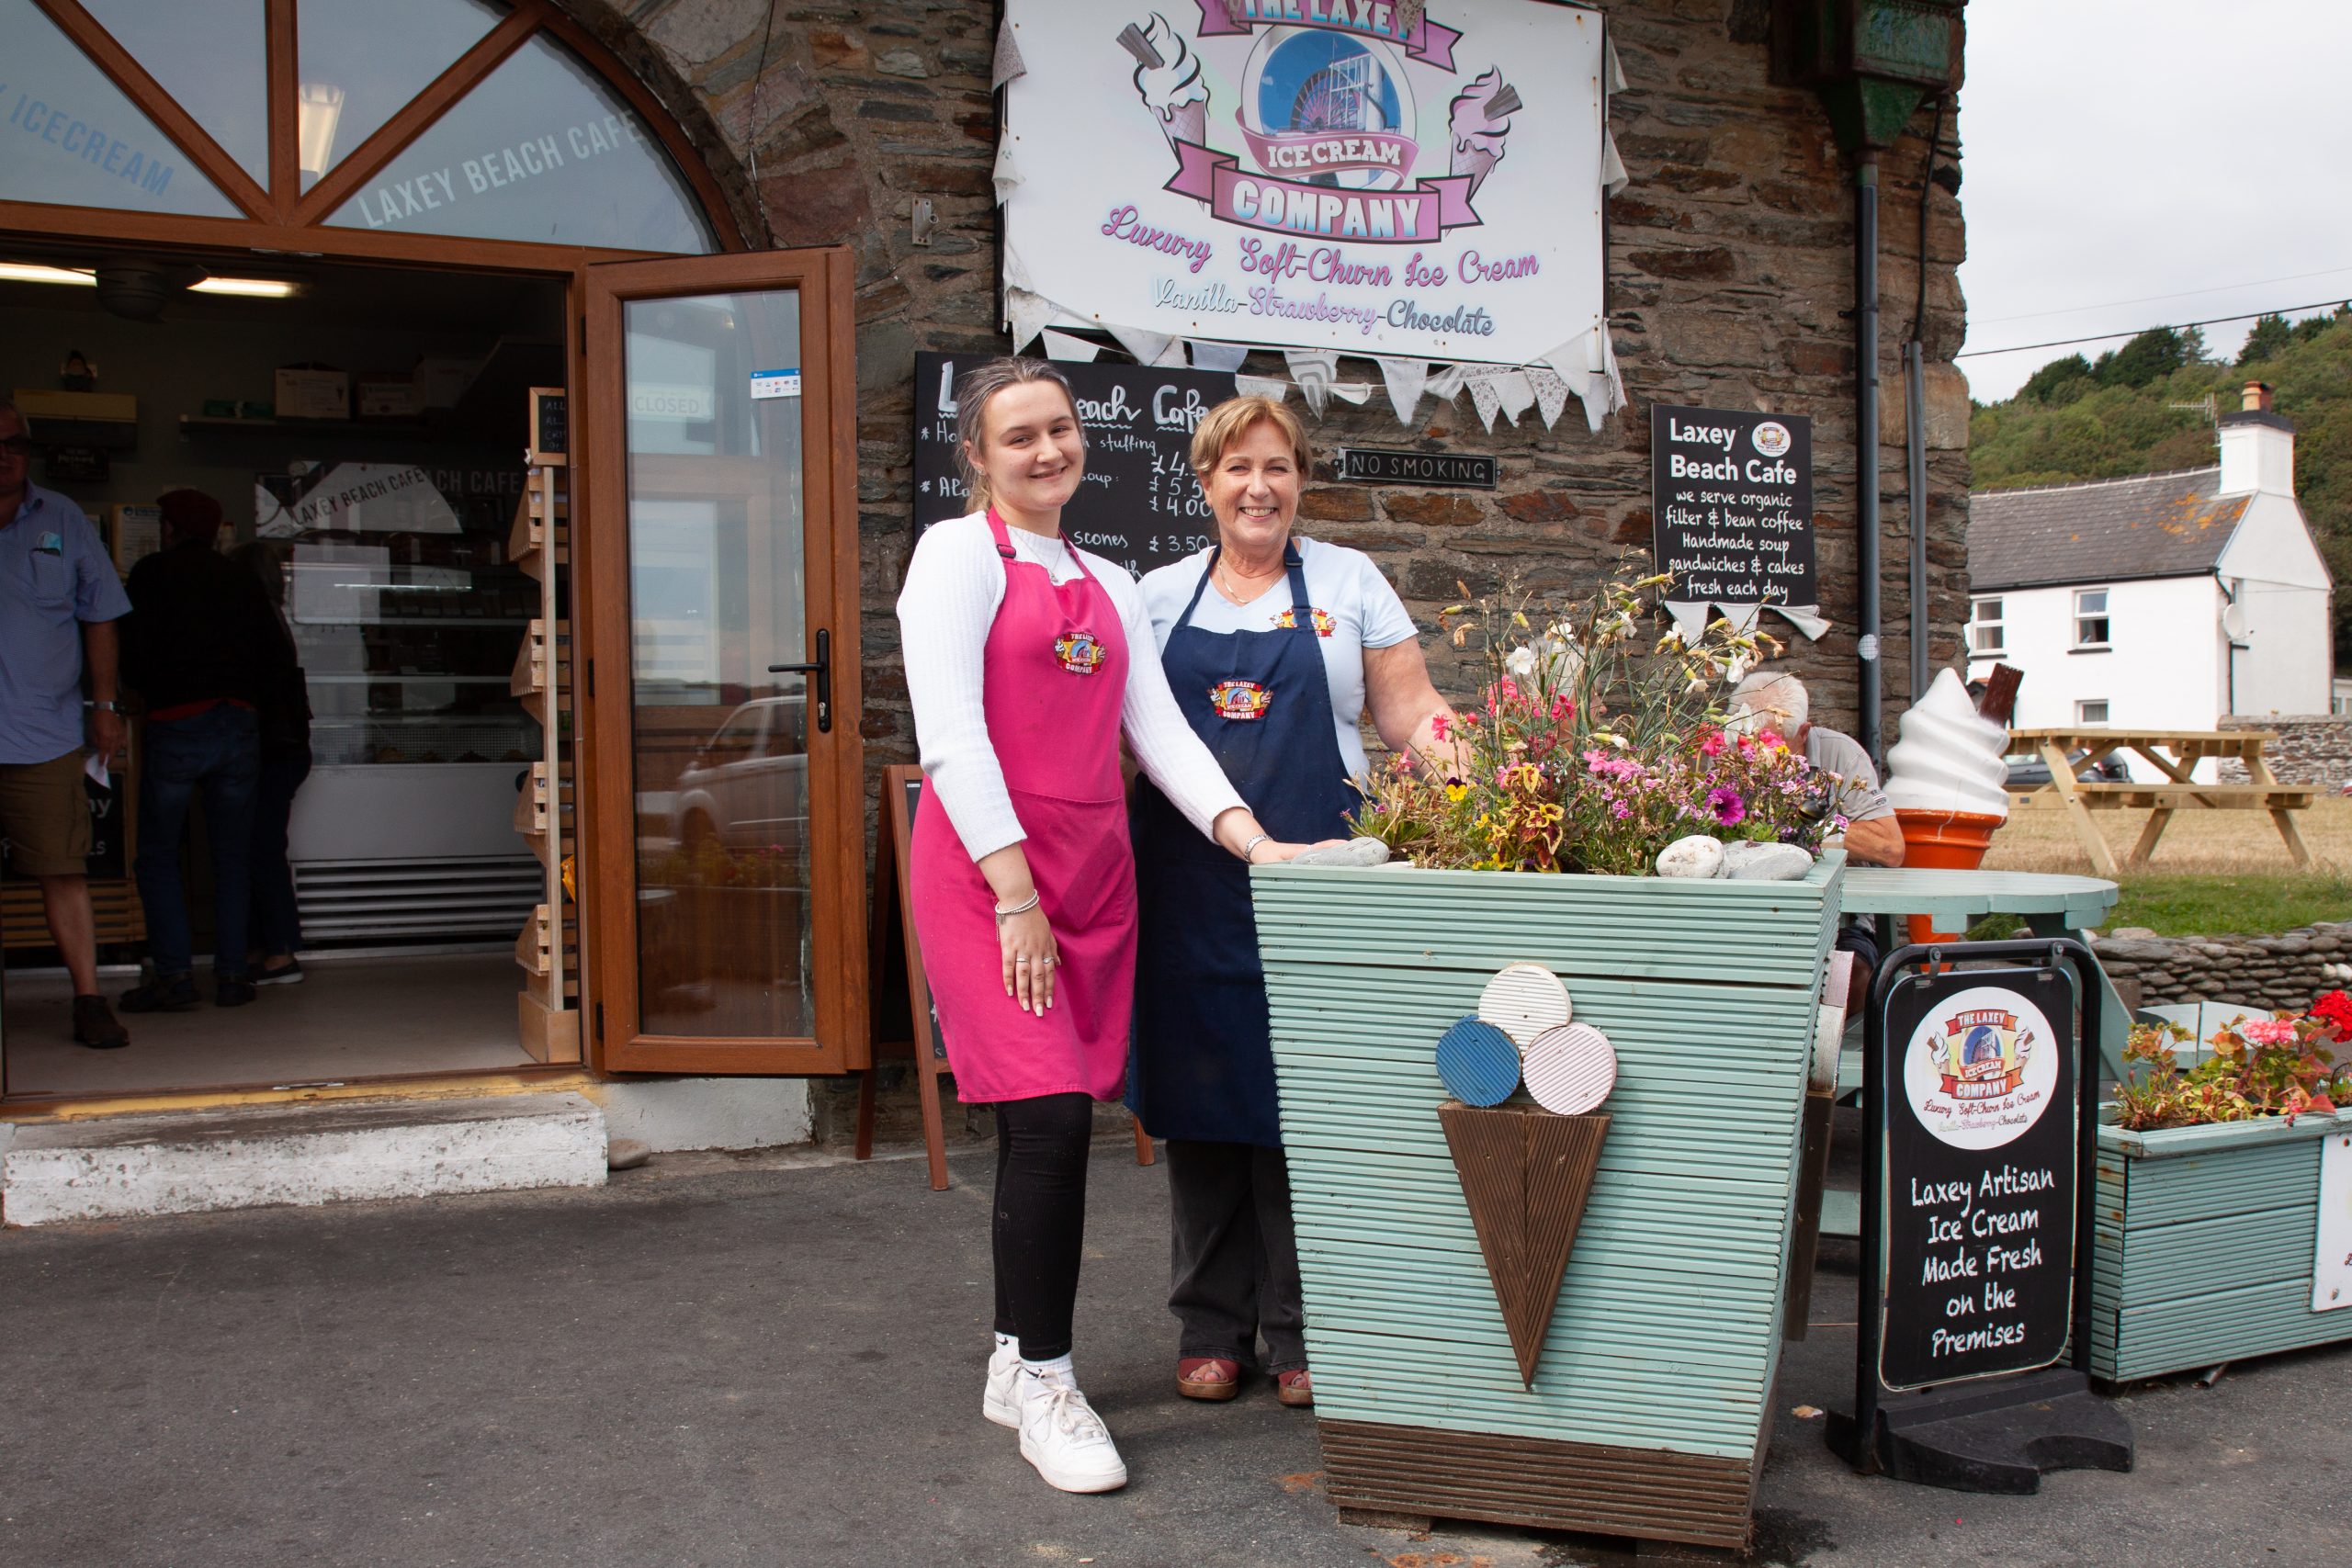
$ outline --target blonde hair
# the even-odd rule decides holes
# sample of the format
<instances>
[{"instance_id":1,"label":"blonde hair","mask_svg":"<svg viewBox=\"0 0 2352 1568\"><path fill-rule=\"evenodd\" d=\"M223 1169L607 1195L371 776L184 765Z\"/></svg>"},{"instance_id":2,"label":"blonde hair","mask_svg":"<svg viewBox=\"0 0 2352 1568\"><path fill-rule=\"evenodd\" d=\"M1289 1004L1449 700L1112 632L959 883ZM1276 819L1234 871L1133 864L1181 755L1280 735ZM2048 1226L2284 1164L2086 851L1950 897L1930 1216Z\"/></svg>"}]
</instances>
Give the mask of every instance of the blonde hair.
<instances>
[{"instance_id":1,"label":"blonde hair","mask_svg":"<svg viewBox=\"0 0 2352 1568\"><path fill-rule=\"evenodd\" d=\"M990 504L985 475L974 457L981 448L987 406L998 394L1015 386L1047 381L1059 388L1070 406L1073 421L1079 423L1081 452L1084 448L1084 435L1073 392L1065 376L1049 362L1030 357L1005 356L985 363L966 375L959 383L956 401L957 457L972 511L984 510Z\"/></svg>"},{"instance_id":2,"label":"blonde hair","mask_svg":"<svg viewBox=\"0 0 2352 1568\"><path fill-rule=\"evenodd\" d=\"M1261 395L1237 396L1214 407L1194 430L1189 457L1196 475L1206 476L1233 446L1261 423L1273 424L1289 444L1303 479L1311 470L1312 454L1303 423L1283 402Z\"/></svg>"}]
</instances>

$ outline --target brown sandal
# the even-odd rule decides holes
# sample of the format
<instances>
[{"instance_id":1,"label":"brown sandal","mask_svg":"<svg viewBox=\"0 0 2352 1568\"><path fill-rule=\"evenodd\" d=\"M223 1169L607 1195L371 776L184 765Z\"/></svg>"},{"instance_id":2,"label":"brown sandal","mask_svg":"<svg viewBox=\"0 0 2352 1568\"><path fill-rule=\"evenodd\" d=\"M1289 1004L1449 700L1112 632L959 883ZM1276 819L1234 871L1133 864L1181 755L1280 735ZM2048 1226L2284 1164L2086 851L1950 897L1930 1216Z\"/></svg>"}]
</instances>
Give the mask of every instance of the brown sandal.
<instances>
[{"instance_id":1,"label":"brown sandal","mask_svg":"<svg viewBox=\"0 0 2352 1568\"><path fill-rule=\"evenodd\" d=\"M1215 1402L1229 1401L1239 1393L1240 1365L1237 1359L1214 1357L1180 1358L1177 1370L1177 1385L1180 1394L1190 1399Z\"/></svg>"},{"instance_id":2,"label":"brown sandal","mask_svg":"<svg viewBox=\"0 0 2352 1568\"><path fill-rule=\"evenodd\" d=\"M1309 1370L1302 1368L1276 1373L1277 1398L1283 1405L1294 1407L1310 1407L1315 1404Z\"/></svg>"}]
</instances>

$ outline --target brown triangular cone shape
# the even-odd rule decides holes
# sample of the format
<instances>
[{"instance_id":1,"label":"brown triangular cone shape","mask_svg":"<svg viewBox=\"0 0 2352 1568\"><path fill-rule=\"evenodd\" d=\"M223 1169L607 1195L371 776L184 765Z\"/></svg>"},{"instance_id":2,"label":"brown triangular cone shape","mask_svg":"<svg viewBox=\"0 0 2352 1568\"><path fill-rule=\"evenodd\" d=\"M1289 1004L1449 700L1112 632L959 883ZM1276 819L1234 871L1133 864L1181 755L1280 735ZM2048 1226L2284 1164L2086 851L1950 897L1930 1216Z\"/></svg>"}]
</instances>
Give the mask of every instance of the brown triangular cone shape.
<instances>
[{"instance_id":1,"label":"brown triangular cone shape","mask_svg":"<svg viewBox=\"0 0 2352 1568\"><path fill-rule=\"evenodd\" d=\"M1566 1116L1548 1112L1472 1108L1449 1100L1438 1111L1525 1385L1531 1388L1564 1273L1597 1170L1598 1159L1611 1119L1607 1114Z\"/></svg>"}]
</instances>

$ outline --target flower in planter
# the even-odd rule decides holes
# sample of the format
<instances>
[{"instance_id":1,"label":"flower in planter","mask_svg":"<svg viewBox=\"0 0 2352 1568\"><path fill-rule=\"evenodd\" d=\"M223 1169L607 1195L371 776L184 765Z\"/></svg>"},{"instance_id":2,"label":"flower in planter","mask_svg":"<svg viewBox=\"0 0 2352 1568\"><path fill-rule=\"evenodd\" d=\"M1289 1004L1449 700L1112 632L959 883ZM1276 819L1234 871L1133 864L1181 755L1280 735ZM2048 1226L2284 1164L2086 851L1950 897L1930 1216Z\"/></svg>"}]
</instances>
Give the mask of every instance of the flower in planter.
<instances>
[{"instance_id":1,"label":"flower in planter","mask_svg":"<svg viewBox=\"0 0 2352 1568\"><path fill-rule=\"evenodd\" d=\"M2145 1131L2279 1116L2290 1125L2304 1111L2329 1113L2352 1099L2352 1062L2337 1065L2327 1044L2352 1039L2343 1020L2352 1020L2352 999L2338 990L2318 999L2307 1013L2280 1012L2267 1020L2238 1019L2216 1032L2210 1043L2213 1055L2185 1071L2178 1066L2175 1049L2194 1040L2190 1032L2176 1023L2134 1025L2125 1051L2127 1062L2140 1067L2116 1091L2118 1124L2129 1131Z\"/></svg>"}]
</instances>

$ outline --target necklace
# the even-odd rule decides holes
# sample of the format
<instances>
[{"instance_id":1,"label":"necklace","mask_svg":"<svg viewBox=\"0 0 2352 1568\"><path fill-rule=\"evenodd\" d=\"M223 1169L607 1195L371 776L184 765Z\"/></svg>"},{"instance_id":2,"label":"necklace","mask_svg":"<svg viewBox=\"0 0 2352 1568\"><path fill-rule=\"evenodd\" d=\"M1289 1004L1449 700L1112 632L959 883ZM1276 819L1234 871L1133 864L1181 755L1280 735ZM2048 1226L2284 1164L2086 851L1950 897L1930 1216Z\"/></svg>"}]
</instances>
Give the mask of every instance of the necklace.
<instances>
[{"instance_id":1,"label":"necklace","mask_svg":"<svg viewBox=\"0 0 2352 1568\"><path fill-rule=\"evenodd\" d=\"M1235 604L1246 604L1255 594L1243 586L1236 586L1237 581L1243 585L1257 581L1257 575L1243 576L1235 571L1227 557L1221 554L1216 564L1223 580L1219 582L1220 591ZM1269 582L1283 570L1278 565L1273 572L1265 575Z\"/></svg>"}]
</instances>

